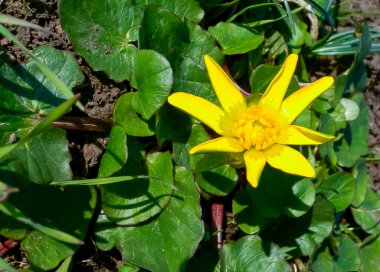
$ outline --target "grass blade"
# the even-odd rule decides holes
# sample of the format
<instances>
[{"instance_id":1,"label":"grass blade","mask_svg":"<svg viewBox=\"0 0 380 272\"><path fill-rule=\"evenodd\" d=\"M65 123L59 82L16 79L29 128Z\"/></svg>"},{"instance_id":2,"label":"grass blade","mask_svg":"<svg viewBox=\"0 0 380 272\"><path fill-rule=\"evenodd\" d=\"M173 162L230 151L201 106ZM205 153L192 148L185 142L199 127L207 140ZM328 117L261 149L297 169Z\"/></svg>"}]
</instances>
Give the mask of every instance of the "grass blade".
<instances>
[{"instance_id":1,"label":"grass blade","mask_svg":"<svg viewBox=\"0 0 380 272\"><path fill-rule=\"evenodd\" d=\"M36 65L51 82L68 98L74 97L74 95L70 89L58 78L56 74L55 74L41 61L28 49L6 28L1 24L0 25L0 33L5 36L18 46L31 58L36 61ZM77 107L82 110L84 109L84 106L78 101L77 100L76 105Z\"/></svg>"},{"instance_id":2,"label":"grass blade","mask_svg":"<svg viewBox=\"0 0 380 272\"><path fill-rule=\"evenodd\" d=\"M53 238L60 241L73 244L77 244L81 245L85 243L81 240L71 235L66 233L40 224L35 222L29 218L19 210L19 209L8 202L3 202L5 203L0 203L0 211L16 220L21 222L36 229Z\"/></svg>"},{"instance_id":3,"label":"grass blade","mask_svg":"<svg viewBox=\"0 0 380 272\"><path fill-rule=\"evenodd\" d=\"M73 97L64 102L57 107L49 113L47 117L40 122L40 123L33 127L30 131L26 136L16 143L0 147L0 158L4 156L9 153L17 147L25 143L31 139L35 136L43 131L47 128L56 120L68 111L73 105L77 100L77 97Z\"/></svg>"}]
</instances>

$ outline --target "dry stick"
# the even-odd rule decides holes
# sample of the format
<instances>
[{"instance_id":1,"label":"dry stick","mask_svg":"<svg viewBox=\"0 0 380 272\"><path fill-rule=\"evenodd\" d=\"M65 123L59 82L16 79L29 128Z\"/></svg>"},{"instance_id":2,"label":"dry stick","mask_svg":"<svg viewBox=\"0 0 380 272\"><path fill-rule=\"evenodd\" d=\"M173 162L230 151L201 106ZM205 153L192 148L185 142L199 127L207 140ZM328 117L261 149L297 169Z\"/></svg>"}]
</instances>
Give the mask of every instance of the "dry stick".
<instances>
[{"instance_id":1,"label":"dry stick","mask_svg":"<svg viewBox=\"0 0 380 272\"><path fill-rule=\"evenodd\" d=\"M223 203L216 200L219 202L213 202L211 205L212 221L213 233L216 233L215 238L216 245L219 250L222 247L223 243L223 231L222 233L223 227L223 223L224 205Z\"/></svg>"},{"instance_id":2,"label":"dry stick","mask_svg":"<svg viewBox=\"0 0 380 272\"><path fill-rule=\"evenodd\" d=\"M75 130L95 132L105 132L110 131L113 122L112 119L103 119L87 117L80 117L64 116L53 122L53 125L68 130Z\"/></svg>"},{"instance_id":3,"label":"dry stick","mask_svg":"<svg viewBox=\"0 0 380 272\"><path fill-rule=\"evenodd\" d=\"M17 242L11 239L8 239L2 243L0 241L0 257L4 255L11 249L17 245Z\"/></svg>"}]
</instances>

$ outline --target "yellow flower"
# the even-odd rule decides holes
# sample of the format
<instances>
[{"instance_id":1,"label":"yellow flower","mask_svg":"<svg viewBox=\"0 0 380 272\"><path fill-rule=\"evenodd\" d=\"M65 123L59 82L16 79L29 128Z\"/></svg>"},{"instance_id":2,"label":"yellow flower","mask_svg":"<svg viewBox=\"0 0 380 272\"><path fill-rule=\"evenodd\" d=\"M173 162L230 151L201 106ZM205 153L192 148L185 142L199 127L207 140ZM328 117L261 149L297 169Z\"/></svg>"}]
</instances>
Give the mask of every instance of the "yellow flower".
<instances>
[{"instance_id":1,"label":"yellow flower","mask_svg":"<svg viewBox=\"0 0 380 272\"><path fill-rule=\"evenodd\" d=\"M301 153L286 145L318 145L333 139L334 137L292 124L299 114L315 99L332 85L334 81L332 77L324 77L298 90L283 100L296 67L298 56L294 54L289 55L281 69L271 82L267 89L260 99L257 104L248 106L243 96L235 84L212 58L206 55L205 62L209 76L222 108L202 98L186 93L180 92L170 95L168 99L169 103L193 116L212 129L222 137L207 141L196 146L190 150L190 154L213 152L244 152L244 161L246 166L247 180L253 187L257 187L263 169L266 163L285 172L306 177L315 177L314 168Z\"/></svg>"}]
</instances>

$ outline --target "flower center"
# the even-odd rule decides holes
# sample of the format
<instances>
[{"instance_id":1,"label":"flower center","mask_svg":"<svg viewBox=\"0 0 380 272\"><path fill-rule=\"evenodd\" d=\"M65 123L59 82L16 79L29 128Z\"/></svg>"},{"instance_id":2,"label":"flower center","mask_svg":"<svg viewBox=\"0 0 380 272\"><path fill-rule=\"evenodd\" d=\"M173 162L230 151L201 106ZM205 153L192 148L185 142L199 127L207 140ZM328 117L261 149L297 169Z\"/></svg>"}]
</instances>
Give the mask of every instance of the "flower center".
<instances>
[{"instance_id":1,"label":"flower center","mask_svg":"<svg viewBox=\"0 0 380 272\"><path fill-rule=\"evenodd\" d=\"M285 119L281 111L275 111L269 108L260 105L258 106L253 106L249 108L240 116L239 120L235 122L232 133L239 139L239 143L247 150L254 148L258 151L266 149L277 142L278 138L281 137L284 131Z\"/></svg>"}]
</instances>

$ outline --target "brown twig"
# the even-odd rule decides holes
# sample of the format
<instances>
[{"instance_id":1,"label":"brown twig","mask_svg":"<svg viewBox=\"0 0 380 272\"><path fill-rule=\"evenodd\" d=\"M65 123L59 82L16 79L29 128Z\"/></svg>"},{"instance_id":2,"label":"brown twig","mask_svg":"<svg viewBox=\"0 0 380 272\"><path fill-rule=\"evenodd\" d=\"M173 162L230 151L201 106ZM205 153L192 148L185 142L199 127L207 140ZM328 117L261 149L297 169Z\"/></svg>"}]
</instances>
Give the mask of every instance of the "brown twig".
<instances>
[{"instance_id":1,"label":"brown twig","mask_svg":"<svg viewBox=\"0 0 380 272\"><path fill-rule=\"evenodd\" d=\"M113 122L112 119L103 119L87 117L80 117L64 116L59 119L58 120L53 122L53 125L68 130L76 130L94 132L105 132L110 131Z\"/></svg>"}]
</instances>

